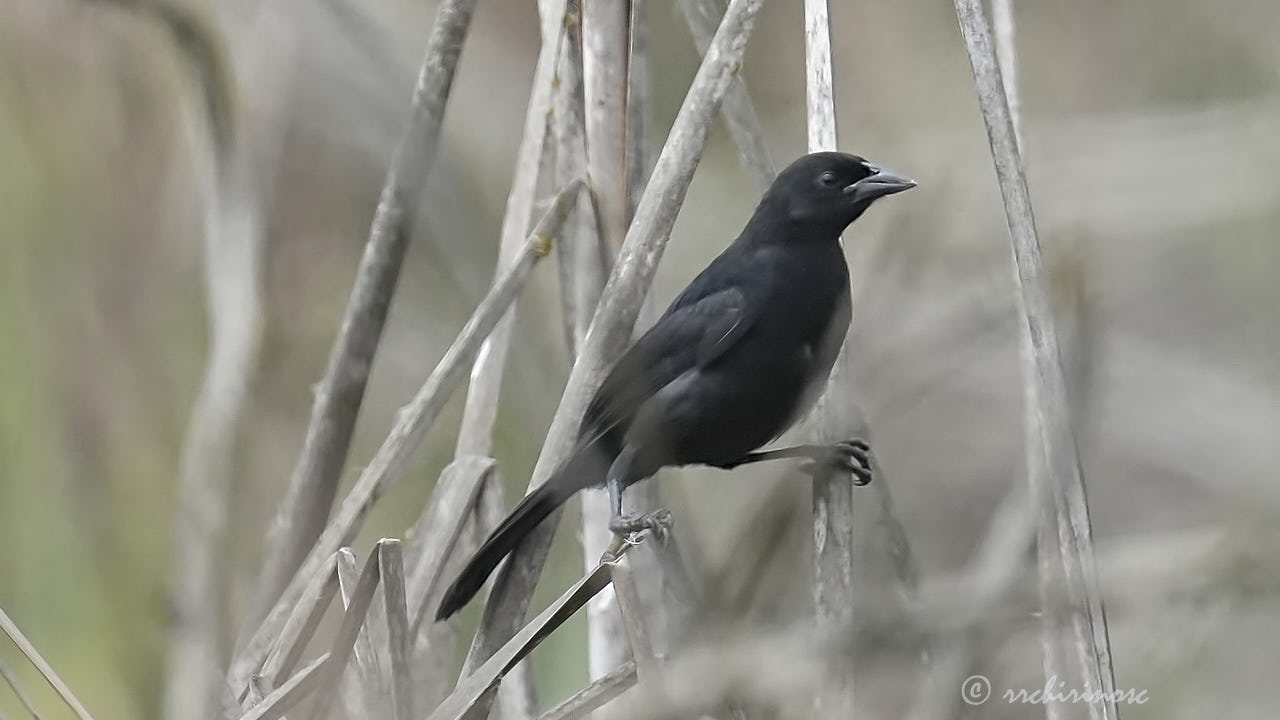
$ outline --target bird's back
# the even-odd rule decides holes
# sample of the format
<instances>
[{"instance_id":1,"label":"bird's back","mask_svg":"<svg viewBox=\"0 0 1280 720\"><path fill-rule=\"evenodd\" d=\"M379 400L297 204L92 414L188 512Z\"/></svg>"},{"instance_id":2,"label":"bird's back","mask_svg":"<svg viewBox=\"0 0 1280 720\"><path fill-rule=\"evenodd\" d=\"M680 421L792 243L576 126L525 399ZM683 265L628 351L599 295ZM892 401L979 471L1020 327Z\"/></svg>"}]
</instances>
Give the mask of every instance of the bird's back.
<instances>
[{"instance_id":1,"label":"bird's back","mask_svg":"<svg viewBox=\"0 0 1280 720\"><path fill-rule=\"evenodd\" d=\"M698 275L655 324L620 360L594 398L584 431L599 433L606 428L616 442L643 447L652 467L670 464L720 464L730 462L781 434L816 395L811 391L824 385L848 323L848 273L839 244L834 241L797 244L735 242Z\"/></svg>"}]
</instances>

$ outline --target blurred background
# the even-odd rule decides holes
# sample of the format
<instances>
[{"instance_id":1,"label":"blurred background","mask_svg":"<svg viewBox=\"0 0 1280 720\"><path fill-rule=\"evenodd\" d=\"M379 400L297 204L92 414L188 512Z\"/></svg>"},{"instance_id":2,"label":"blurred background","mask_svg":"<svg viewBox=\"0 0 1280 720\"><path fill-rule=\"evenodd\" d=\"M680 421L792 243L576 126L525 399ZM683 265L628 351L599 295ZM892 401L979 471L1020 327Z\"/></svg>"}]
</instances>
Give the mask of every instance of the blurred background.
<instances>
[{"instance_id":1,"label":"blurred background","mask_svg":"<svg viewBox=\"0 0 1280 720\"><path fill-rule=\"evenodd\" d=\"M1056 304L1112 631L1118 687L1149 688L1150 703L1122 708L1127 718L1271 718L1280 699L1280 488L1280 284L1280 4L1266 0L1026 0L1015 3L1026 163ZM202 240L205 178L199 84L170 35L146 13L103 0L0 0L0 602L99 718L157 718L164 675L175 511L183 441L210 349ZM877 207L846 236L855 294L851 352L874 446L926 584L960 570L983 535L995 505L1024 476L1017 325L1006 227L963 45L949 3L833 1L831 8L841 146L912 175L920 187ZM302 443L314 385L323 373L394 143L400 133L434 2L188 2L207 24L229 70L236 128L252 151L243 173L252 194L243 220L262 232L260 341L229 463L233 481L223 573L230 627L246 612L270 520ZM426 377L488 286L539 41L535 2L480 0L344 479L349 485L389 430L393 414ZM763 575L753 603L765 617L794 617L807 603L807 484L775 467L736 472L689 471L664 475L662 487L685 545L705 557L723 557L742 517L782 484L800 511L777 568ZM542 264L521 302L496 433L496 454L512 500L523 490L569 370L554 267ZM758 197L723 127L717 124L651 292L662 306L739 230ZM771 0L761 14L742 70L780 166L805 151L801 0ZM457 393L402 480L376 509L358 543L405 533L452 453L463 393ZM699 60L673 0L649 0L657 135L664 138ZM587 682L581 617L535 654L534 677L545 702L555 702ZM1039 686L1028 618L985 647L981 662L996 688ZM540 607L581 573L577 520L567 516L534 605ZM61 711L12 647L0 641L0 657L54 718ZM909 689L888 683L866 702L891 718ZM1027 717L1026 709L992 704L981 717ZM0 688L0 713L22 716L12 694Z\"/></svg>"}]
</instances>

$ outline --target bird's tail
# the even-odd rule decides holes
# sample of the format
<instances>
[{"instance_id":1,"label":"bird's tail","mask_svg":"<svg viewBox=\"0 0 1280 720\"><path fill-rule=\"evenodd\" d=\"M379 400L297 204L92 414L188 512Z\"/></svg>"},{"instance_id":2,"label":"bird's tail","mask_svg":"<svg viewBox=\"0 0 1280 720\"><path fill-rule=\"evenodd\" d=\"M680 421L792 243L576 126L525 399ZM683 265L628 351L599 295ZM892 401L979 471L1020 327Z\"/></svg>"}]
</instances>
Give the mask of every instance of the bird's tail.
<instances>
[{"instance_id":1,"label":"bird's tail","mask_svg":"<svg viewBox=\"0 0 1280 720\"><path fill-rule=\"evenodd\" d=\"M524 498L489 536L468 562L444 594L436 615L437 622L446 619L463 607L474 597L503 558L516 548L524 538L579 490L601 483L609 464L594 447L581 448L545 482Z\"/></svg>"}]
</instances>

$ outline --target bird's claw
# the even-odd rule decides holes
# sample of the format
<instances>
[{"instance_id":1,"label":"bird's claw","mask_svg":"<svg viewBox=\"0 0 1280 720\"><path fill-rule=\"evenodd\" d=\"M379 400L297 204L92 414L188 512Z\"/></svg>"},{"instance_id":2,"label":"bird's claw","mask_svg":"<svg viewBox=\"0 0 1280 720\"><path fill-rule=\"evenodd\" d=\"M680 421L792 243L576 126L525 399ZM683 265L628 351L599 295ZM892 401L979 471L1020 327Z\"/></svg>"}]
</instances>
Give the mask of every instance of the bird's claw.
<instances>
[{"instance_id":1,"label":"bird's claw","mask_svg":"<svg viewBox=\"0 0 1280 720\"><path fill-rule=\"evenodd\" d=\"M872 476L869 443L860 439L853 439L826 446L821 454L804 464L803 469L807 472L814 475L833 469L851 474L854 485L863 486L871 482Z\"/></svg>"},{"instance_id":2,"label":"bird's claw","mask_svg":"<svg viewBox=\"0 0 1280 720\"><path fill-rule=\"evenodd\" d=\"M646 531L652 534L660 540L665 539L673 524L673 517L669 510L663 508L641 515L623 515L611 520L609 524L610 530L617 536L621 538L630 538Z\"/></svg>"}]
</instances>

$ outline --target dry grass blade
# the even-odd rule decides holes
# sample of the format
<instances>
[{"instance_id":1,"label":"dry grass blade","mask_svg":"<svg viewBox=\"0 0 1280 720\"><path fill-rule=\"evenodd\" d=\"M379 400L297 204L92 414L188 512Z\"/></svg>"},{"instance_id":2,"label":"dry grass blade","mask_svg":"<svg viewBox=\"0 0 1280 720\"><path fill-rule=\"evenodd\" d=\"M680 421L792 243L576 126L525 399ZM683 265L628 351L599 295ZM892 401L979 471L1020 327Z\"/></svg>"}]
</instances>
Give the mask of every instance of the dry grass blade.
<instances>
[{"instance_id":1,"label":"dry grass blade","mask_svg":"<svg viewBox=\"0 0 1280 720\"><path fill-rule=\"evenodd\" d=\"M473 672L463 678L452 693L428 716L428 720L458 720L476 709L483 700L492 700L491 690L507 672L526 656L543 640L586 604L589 599L609 584L610 574L607 566L599 565L576 583L541 614L517 633Z\"/></svg>"},{"instance_id":2,"label":"dry grass blade","mask_svg":"<svg viewBox=\"0 0 1280 720\"><path fill-rule=\"evenodd\" d=\"M540 715L536 720L576 720L587 716L633 686L637 680L637 669L634 660L629 660L616 669L592 682L584 688L549 710Z\"/></svg>"},{"instance_id":3,"label":"dry grass blade","mask_svg":"<svg viewBox=\"0 0 1280 720\"><path fill-rule=\"evenodd\" d=\"M435 157L446 104L476 0L444 0L440 3L415 86L409 120L392 159L339 333L331 352L326 372L317 389L304 445L270 534L268 555L259 580L249 627L266 615L288 584L323 529L333 503L369 375L398 277L409 237L408 224L415 214L421 185Z\"/></svg>"},{"instance_id":4,"label":"dry grass blade","mask_svg":"<svg viewBox=\"0 0 1280 720\"><path fill-rule=\"evenodd\" d=\"M290 678L242 716L238 720L274 720L281 717L320 685L327 675L329 653L324 653Z\"/></svg>"},{"instance_id":5,"label":"dry grass blade","mask_svg":"<svg viewBox=\"0 0 1280 720\"><path fill-rule=\"evenodd\" d=\"M1114 681L1106 619L1094 559L1092 532L1074 433L1071 423L1056 329L1048 299L1033 212L1023 171L1017 140L993 46L991 30L980 0L953 0L972 67L980 108L985 122L1012 240L1024 332L1029 336L1035 373L1026 373L1027 392L1037 400L1037 416L1046 477L1057 514L1059 544L1063 558L1068 596L1081 612L1086 628L1081 637L1085 692L1100 692L1105 700L1089 704L1090 712L1108 718L1115 718Z\"/></svg>"},{"instance_id":6,"label":"dry grass blade","mask_svg":"<svg viewBox=\"0 0 1280 720\"><path fill-rule=\"evenodd\" d=\"M759 191L763 193L772 183L776 175L776 170L767 145L761 123L741 75L735 75L731 81L722 104L721 111L731 136L738 148L741 161ZM724 0L680 0L680 7L686 19L696 47L700 54L705 54L726 7Z\"/></svg>"},{"instance_id":7,"label":"dry grass blade","mask_svg":"<svg viewBox=\"0 0 1280 720\"><path fill-rule=\"evenodd\" d=\"M401 545L398 540L386 539L377 544L377 556L382 582L388 646L385 653L389 660L390 698L393 720L409 720L413 715L409 673L410 642L412 637L410 633L405 596L405 579Z\"/></svg>"},{"instance_id":8,"label":"dry grass blade","mask_svg":"<svg viewBox=\"0 0 1280 720\"><path fill-rule=\"evenodd\" d=\"M92 720L92 716L61 679L6 613L0 608L0 628L27 659L41 674L62 700L72 711L79 720Z\"/></svg>"},{"instance_id":9,"label":"dry grass blade","mask_svg":"<svg viewBox=\"0 0 1280 720\"><path fill-rule=\"evenodd\" d=\"M742 60L749 34L763 0L734 0L678 114L643 197L588 334L574 366L531 480L531 486L542 484L570 450L576 429L590 396L601 381L607 367L628 342L645 295L708 136L709 127L730 80ZM478 631L468 656L467 669L474 669L515 634L525 616L532 591L544 563L559 515L553 515L531 534L499 570Z\"/></svg>"},{"instance_id":10,"label":"dry grass blade","mask_svg":"<svg viewBox=\"0 0 1280 720\"><path fill-rule=\"evenodd\" d=\"M337 574L337 565L339 554L335 553L314 577L289 617L264 665L260 675L268 688L275 688L293 671L323 618L325 612L339 588L339 578Z\"/></svg>"},{"instance_id":11,"label":"dry grass blade","mask_svg":"<svg viewBox=\"0 0 1280 720\"><path fill-rule=\"evenodd\" d=\"M411 531L407 565L411 567L406 583L406 595L411 617L410 636L416 638L431 606L446 560L451 555L467 521L467 509L473 507L483 485L493 474L496 464L492 458L462 457L455 460L442 471L428 504Z\"/></svg>"},{"instance_id":12,"label":"dry grass blade","mask_svg":"<svg viewBox=\"0 0 1280 720\"><path fill-rule=\"evenodd\" d=\"M390 709L386 702L390 689L385 682L377 645L368 622L363 622L360 627L352 646L351 663L340 671L334 668L334 675L341 673L341 698L348 715L356 717L387 717ZM361 577L361 570L358 561L349 548L342 548L338 553L337 574L340 585L344 612L350 612ZM376 563L376 546L368 562ZM324 718L325 714L317 711L317 717ZM327 702L331 691L327 691L325 701Z\"/></svg>"},{"instance_id":13,"label":"dry grass blade","mask_svg":"<svg viewBox=\"0 0 1280 720\"><path fill-rule=\"evenodd\" d=\"M361 636L367 615L380 581L379 549L384 541L379 541L369 554L354 586L350 584L349 570L354 566L354 557L348 552L339 554L338 564L339 578L343 585L343 593L346 609L327 656L328 660L325 667L325 681L318 690L315 714L318 718L326 718L338 684L336 680L343 671ZM366 678L377 676L367 662L361 662L358 657L358 664L364 665L360 673ZM371 660L373 652L372 643L363 643L362 650L368 653L367 657ZM366 683L364 689L377 686L372 683Z\"/></svg>"},{"instance_id":14,"label":"dry grass blade","mask_svg":"<svg viewBox=\"0 0 1280 720\"><path fill-rule=\"evenodd\" d=\"M336 514L267 618L258 628L245 648L263 647L261 639L276 636L306 582L332 553L354 536L371 506L399 476L423 435L442 409L451 391L464 376L468 362L475 356L484 339L515 300L535 263L549 252L551 239L558 231L571 207L570 199L582 188L580 180L562 191L542 218L524 246L522 252L495 283L414 398L397 413L395 425L371 461L364 469ZM230 676L233 688L241 686L261 660L257 655L242 651L232 665Z\"/></svg>"}]
</instances>

